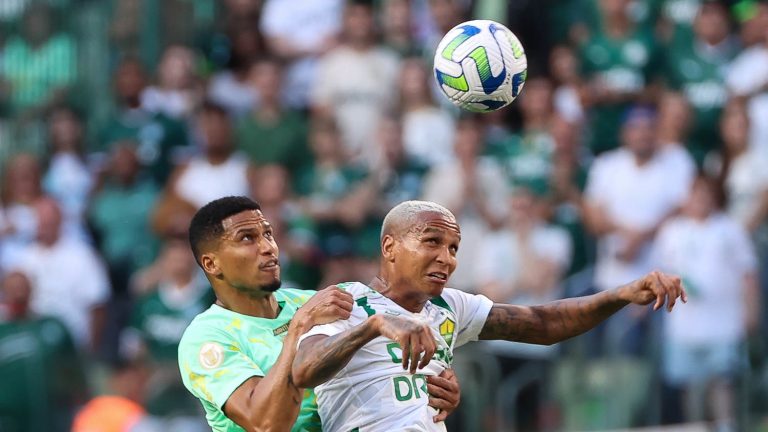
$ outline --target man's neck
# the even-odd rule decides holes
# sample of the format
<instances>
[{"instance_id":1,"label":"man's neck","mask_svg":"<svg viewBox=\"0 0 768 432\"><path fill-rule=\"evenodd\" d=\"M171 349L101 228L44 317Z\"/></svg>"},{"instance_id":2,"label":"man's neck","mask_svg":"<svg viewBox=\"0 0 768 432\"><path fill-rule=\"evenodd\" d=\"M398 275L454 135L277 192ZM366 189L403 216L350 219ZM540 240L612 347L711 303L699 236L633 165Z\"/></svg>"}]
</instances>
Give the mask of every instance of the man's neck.
<instances>
[{"instance_id":1,"label":"man's neck","mask_svg":"<svg viewBox=\"0 0 768 432\"><path fill-rule=\"evenodd\" d=\"M390 284L385 276L377 276L368 284L371 288L388 298L403 308L414 313L419 313L424 307L429 300L429 298L425 298L421 295L416 293L409 293L407 289L398 289L394 284Z\"/></svg>"},{"instance_id":2,"label":"man's neck","mask_svg":"<svg viewBox=\"0 0 768 432\"><path fill-rule=\"evenodd\" d=\"M216 304L224 308L240 314L256 317L271 319L276 319L280 312L280 308L276 299L273 293L265 293L259 296L251 295L238 291L234 288L230 287L226 287L227 293L223 294L218 290L216 291L217 297Z\"/></svg>"}]
</instances>

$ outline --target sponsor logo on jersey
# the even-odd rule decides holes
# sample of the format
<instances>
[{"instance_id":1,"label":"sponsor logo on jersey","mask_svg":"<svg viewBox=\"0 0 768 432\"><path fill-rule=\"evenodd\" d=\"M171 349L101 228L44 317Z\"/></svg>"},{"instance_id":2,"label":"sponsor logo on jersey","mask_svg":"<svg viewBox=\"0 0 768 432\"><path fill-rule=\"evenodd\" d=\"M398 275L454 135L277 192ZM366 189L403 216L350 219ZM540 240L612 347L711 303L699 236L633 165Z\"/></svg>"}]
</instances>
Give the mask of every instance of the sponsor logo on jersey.
<instances>
[{"instance_id":1,"label":"sponsor logo on jersey","mask_svg":"<svg viewBox=\"0 0 768 432\"><path fill-rule=\"evenodd\" d=\"M289 322L273 330L273 335L276 336L277 336L288 331L290 323L290 320Z\"/></svg>"},{"instance_id":2,"label":"sponsor logo on jersey","mask_svg":"<svg viewBox=\"0 0 768 432\"><path fill-rule=\"evenodd\" d=\"M453 335L455 328L455 322L449 318L445 318L447 319L441 323L439 327L439 332L450 348L452 344Z\"/></svg>"},{"instance_id":3,"label":"sponsor logo on jersey","mask_svg":"<svg viewBox=\"0 0 768 432\"><path fill-rule=\"evenodd\" d=\"M198 358L201 366L206 369L214 369L219 367L223 363L224 353L222 346L220 344L213 342L208 342L203 344L199 352Z\"/></svg>"}]
</instances>

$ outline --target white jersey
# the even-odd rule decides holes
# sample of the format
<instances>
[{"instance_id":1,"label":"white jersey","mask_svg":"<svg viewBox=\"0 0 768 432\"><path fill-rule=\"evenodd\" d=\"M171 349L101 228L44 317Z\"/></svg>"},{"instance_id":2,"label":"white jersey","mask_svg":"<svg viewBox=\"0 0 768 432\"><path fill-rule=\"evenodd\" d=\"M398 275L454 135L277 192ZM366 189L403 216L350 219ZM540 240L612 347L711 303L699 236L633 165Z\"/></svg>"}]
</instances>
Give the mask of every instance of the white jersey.
<instances>
[{"instance_id":1,"label":"white jersey","mask_svg":"<svg viewBox=\"0 0 768 432\"><path fill-rule=\"evenodd\" d=\"M437 343L437 350L429 364L412 375L402 368L402 352L398 344L382 336L376 338L361 348L346 366L327 382L315 388L321 420L325 431L357 431L361 432L386 431L446 431L444 423L434 423L432 419L438 412L428 405L426 376L439 374L452 363L454 348L477 339L484 325L493 303L485 296L468 294L454 289L446 288L441 295L427 303L420 313L409 312L388 298L359 282L336 285L352 294L355 302L350 318L314 327L300 338L299 343L313 335L335 335L360 324L373 314L387 314L408 316L428 322Z\"/></svg>"}]
</instances>

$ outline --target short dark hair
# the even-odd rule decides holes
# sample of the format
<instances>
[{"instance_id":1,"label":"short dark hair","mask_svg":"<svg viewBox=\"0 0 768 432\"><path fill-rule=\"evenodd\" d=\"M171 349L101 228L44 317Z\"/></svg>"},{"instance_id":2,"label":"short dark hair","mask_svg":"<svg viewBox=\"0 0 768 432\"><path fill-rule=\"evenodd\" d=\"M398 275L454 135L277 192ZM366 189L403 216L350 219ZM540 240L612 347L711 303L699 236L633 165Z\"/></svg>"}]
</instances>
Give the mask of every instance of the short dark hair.
<instances>
[{"instance_id":1,"label":"short dark hair","mask_svg":"<svg viewBox=\"0 0 768 432\"><path fill-rule=\"evenodd\" d=\"M202 253L201 248L203 244L212 240L216 239L222 235L224 231L222 224L223 220L238 213L248 210L261 210L260 204L249 198L244 196L227 196L210 202L198 210L193 217L190 223L189 232L189 242L197 263L202 267L200 257Z\"/></svg>"}]
</instances>

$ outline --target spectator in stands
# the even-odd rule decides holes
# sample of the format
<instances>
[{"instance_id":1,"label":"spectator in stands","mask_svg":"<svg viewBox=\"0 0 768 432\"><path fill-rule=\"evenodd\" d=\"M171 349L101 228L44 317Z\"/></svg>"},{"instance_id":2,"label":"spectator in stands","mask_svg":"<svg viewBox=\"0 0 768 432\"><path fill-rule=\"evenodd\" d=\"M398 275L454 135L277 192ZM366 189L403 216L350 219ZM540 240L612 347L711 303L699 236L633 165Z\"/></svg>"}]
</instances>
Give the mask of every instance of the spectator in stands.
<instances>
[{"instance_id":1,"label":"spectator in stands","mask_svg":"<svg viewBox=\"0 0 768 432\"><path fill-rule=\"evenodd\" d=\"M345 152L350 157L357 161L371 162L366 160L375 150L372 146L376 127L381 116L395 105L397 81L398 75L398 60L395 54L377 44L375 37L376 33L372 5L363 1L351 1L344 8L342 42L340 46L328 52L321 60L316 81L314 82L311 97L312 109L316 115L334 119L341 133Z\"/></svg>"},{"instance_id":2,"label":"spectator in stands","mask_svg":"<svg viewBox=\"0 0 768 432\"><path fill-rule=\"evenodd\" d=\"M729 215L741 224L742 228L753 235L758 234L760 229L764 227L768 213L768 172L765 168L764 157L758 154L756 150L749 147L748 139L751 126L744 104L734 101L729 104L724 111L720 123L721 134L724 147L723 164L721 172L722 183L727 196L726 209Z\"/></svg>"},{"instance_id":3,"label":"spectator in stands","mask_svg":"<svg viewBox=\"0 0 768 432\"><path fill-rule=\"evenodd\" d=\"M34 313L56 317L62 321L72 335L79 349L95 353L100 344L105 322L104 305L110 296L110 285L104 266L96 252L87 244L76 239L66 239L61 236L62 214L56 202L50 198L40 198L33 204L38 223L36 238L35 242L23 251L18 265L29 277L34 287L31 305Z\"/></svg>"},{"instance_id":4,"label":"spectator in stands","mask_svg":"<svg viewBox=\"0 0 768 432\"><path fill-rule=\"evenodd\" d=\"M122 296L128 293L128 280L134 272L152 262L157 252L157 240L150 230L150 216L159 196L160 189L141 167L138 159L136 142L121 141L112 144L109 164L105 172L105 176L94 193L89 210L89 221L96 234L99 249L107 264L114 292Z\"/></svg>"},{"instance_id":5,"label":"spectator in stands","mask_svg":"<svg viewBox=\"0 0 768 432\"><path fill-rule=\"evenodd\" d=\"M590 169L585 194L584 210L585 222L591 233L597 237L598 246L594 285L600 292L653 269L651 251L654 238L658 229L665 220L676 213L686 198L694 173L692 161L666 157L664 153L658 151L658 145L654 132L656 121L655 112L645 108L634 108L627 113L622 126L622 147L604 154L597 158ZM637 328L639 309L628 309L628 313L618 317L604 329L608 331L605 341L608 347L616 348L614 337L622 337L613 331L627 332L629 337L623 340L620 348L623 353L637 355L643 353L643 332Z\"/></svg>"},{"instance_id":6,"label":"spectator in stands","mask_svg":"<svg viewBox=\"0 0 768 432\"><path fill-rule=\"evenodd\" d=\"M262 52L258 28L251 23L242 23L229 30L230 53L226 68L212 76L208 85L207 95L208 99L226 108L230 115L234 118L242 117L252 110L258 104L259 96L258 92L251 84L251 71L253 62Z\"/></svg>"},{"instance_id":7,"label":"spectator in stands","mask_svg":"<svg viewBox=\"0 0 768 432\"><path fill-rule=\"evenodd\" d=\"M550 57L550 68L555 87L553 95L553 106L556 113L568 121L574 123L579 123L583 122L585 114L582 100L583 84L579 72L580 64L575 52L569 47L564 45L560 45L553 48Z\"/></svg>"},{"instance_id":8,"label":"spectator in stands","mask_svg":"<svg viewBox=\"0 0 768 432\"><path fill-rule=\"evenodd\" d=\"M9 37L0 53L0 74L10 87L9 95L11 111L22 120L39 119L50 108L64 101L77 77L77 58L75 41L70 34L54 29L55 22L50 6L42 2L33 2L27 8L24 15L20 34L16 34Z\"/></svg>"},{"instance_id":9,"label":"spectator in stands","mask_svg":"<svg viewBox=\"0 0 768 432\"><path fill-rule=\"evenodd\" d=\"M417 158L429 166L434 166L454 160L453 147L455 123L450 114L436 105L430 87L431 77L424 62L421 58L410 57L404 60L401 65L399 80L400 100L400 108L403 118L403 140L408 156Z\"/></svg>"},{"instance_id":10,"label":"spectator in stands","mask_svg":"<svg viewBox=\"0 0 768 432\"><path fill-rule=\"evenodd\" d=\"M4 391L0 391L0 426L3 430L26 431L42 431L69 430L75 408L84 401L88 393L83 368L68 329L58 319L48 316L35 314L30 308L30 300L34 295L32 284L23 272L11 271L4 274L0 282L0 376Z\"/></svg>"},{"instance_id":11,"label":"spectator in stands","mask_svg":"<svg viewBox=\"0 0 768 432\"><path fill-rule=\"evenodd\" d=\"M145 88L141 94L141 107L151 113L164 115L170 118L178 120L184 120L189 118L200 103L201 97L201 90L195 74L195 54L187 46L173 45L166 48L158 66L156 85Z\"/></svg>"},{"instance_id":12,"label":"spectator in stands","mask_svg":"<svg viewBox=\"0 0 768 432\"><path fill-rule=\"evenodd\" d=\"M2 216L0 220L0 233L2 240L0 244L0 268L11 268L17 263L22 250L34 242L37 230L37 217L33 206L35 202L43 196L41 181L41 171L39 162L35 157L29 154L19 154L9 160L6 167L0 196L2 200Z\"/></svg>"},{"instance_id":13,"label":"spectator in stands","mask_svg":"<svg viewBox=\"0 0 768 432\"><path fill-rule=\"evenodd\" d=\"M199 404L183 387L178 370L178 344L184 331L194 317L208 308L215 300L215 296L209 285L199 272L187 240L183 238L172 238L165 241L160 256L153 264L140 272L134 279L134 292L141 293L134 305L131 321L128 327L122 334L123 355L127 357L141 356L149 360L152 367L146 398L146 408L150 414L158 416L190 417L199 414Z\"/></svg>"},{"instance_id":14,"label":"spectator in stands","mask_svg":"<svg viewBox=\"0 0 768 432\"><path fill-rule=\"evenodd\" d=\"M634 103L652 96L651 85L657 72L656 66L657 47L652 34L633 23L629 15L628 0L599 0L601 26L593 30L588 41L582 46L579 56L582 60L583 70L589 88L585 92L590 139L587 146L596 154L619 147L619 135L620 115Z\"/></svg>"},{"instance_id":15,"label":"spectator in stands","mask_svg":"<svg viewBox=\"0 0 768 432\"><path fill-rule=\"evenodd\" d=\"M768 27L768 6L765 2L753 1L744 1L733 8L734 16L740 25L739 36L744 47L748 48L753 46L762 44L764 40L764 29Z\"/></svg>"},{"instance_id":16,"label":"spectator in stands","mask_svg":"<svg viewBox=\"0 0 768 432\"><path fill-rule=\"evenodd\" d=\"M365 181L368 176L367 170L346 160L339 131L333 122L323 119L313 121L310 132L310 143L315 163L297 173L294 189L298 196L302 211L315 221L319 247L323 255L323 279L319 286L326 286L355 276L353 268L358 245L356 233L363 225L369 213L370 205L366 200L370 198Z\"/></svg>"},{"instance_id":17,"label":"spectator in stands","mask_svg":"<svg viewBox=\"0 0 768 432\"><path fill-rule=\"evenodd\" d=\"M763 26L761 42L750 47L740 53L729 66L726 81L727 86L732 95L747 101L747 106L751 127L749 145L761 154L768 154L768 123L762 119L768 118L768 26Z\"/></svg>"},{"instance_id":18,"label":"spectator in stands","mask_svg":"<svg viewBox=\"0 0 768 432\"><path fill-rule=\"evenodd\" d=\"M157 425L152 425L151 420L147 414L143 405L149 374L147 366L139 361L120 360L111 365L109 373L107 394L96 396L85 404L78 412L72 425L72 432L110 431L159 430Z\"/></svg>"},{"instance_id":19,"label":"spectator in stands","mask_svg":"<svg viewBox=\"0 0 768 432\"><path fill-rule=\"evenodd\" d=\"M451 277L451 285L459 289L473 290L476 286L470 263L479 252L479 243L489 230L496 229L502 225L507 213L508 182L501 167L491 158L480 156L483 144L479 121L474 116L458 120L454 144L454 150L456 161L435 167L429 172L425 180L423 199L436 202L446 207L454 213L462 228L462 245L456 258L465 265L459 265Z\"/></svg>"},{"instance_id":20,"label":"spectator in stands","mask_svg":"<svg viewBox=\"0 0 768 432\"><path fill-rule=\"evenodd\" d=\"M718 120L722 109L728 98L728 92L724 83L724 69L733 58L737 48L736 41L730 35L728 11L723 3L716 1L703 2L694 21L694 38L691 43L683 46L672 45L664 51L666 55L664 76L668 87L683 94L691 108L691 121L688 138L684 143L700 166L703 162L705 157L717 149L719 142L717 138Z\"/></svg>"},{"instance_id":21,"label":"spectator in stands","mask_svg":"<svg viewBox=\"0 0 768 432\"><path fill-rule=\"evenodd\" d=\"M94 181L93 175L85 160L84 133L84 125L81 118L73 109L66 107L59 107L54 109L49 117L48 125L49 143L51 153L46 173L43 179L43 188L49 195L57 200L61 206L64 217L64 226L65 236L75 236L83 239L87 238L84 225L84 215Z\"/></svg>"},{"instance_id":22,"label":"spectator in stands","mask_svg":"<svg viewBox=\"0 0 768 432\"><path fill-rule=\"evenodd\" d=\"M734 382L739 376L739 369L746 362L743 344L746 334L757 332L761 304L756 276L757 260L746 230L734 220L720 210L717 182L700 176L694 183L682 214L666 223L659 232L653 261L658 268L678 274L682 277L688 296L688 302L679 314L666 315L664 330L665 335L663 368L665 381L670 385L683 391L683 412L685 421L704 420L704 413L711 413L717 431L737 431ZM701 395L707 393L706 403L701 403Z\"/></svg>"},{"instance_id":23,"label":"spectator in stands","mask_svg":"<svg viewBox=\"0 0 768 432\"><path fill-rule=\"evenodd\" d=\"M204 104L196 118L200 136L203 153L193 158L186 164L178 167L167 184L164 200L180 199L198 208L211 201L224 196L248 194L248 178L251 168L246 158L235 151L231 121L225 109L209 102Z\"/></svg>"},{"instance_id":24,"label":"spectator in stands","mask_svg":"<svg viewBox=\"0 0 768 432\"><path fill-rule=\"evenodd\" d=\"M524 185L542 190L546 190L552 168L552 160L555 144L549 130L553 117L552 83L548 80L543 78L532 78L527 84L518 104L524 121L520 132L511 134L504 140L488 146L486 153L493 157L503 168L511 183Z\"/></svg>"},{"instance_id":25,"label":"spectator in stands","mask_svg":"<svg viewBox=\"0 0 768 432\"><path fill-rule=\"evenodd\" d=\"M237 124L237 138L238 148L248 156L251 162L257 165L272 163L281 164L293 171L310 162L307 141L307 124L303 114L284 105L281 101L283 69L276 59L262 58L252 64L249 74L249 78L253 91L259 95L259 102Z\"/></svg>"},{"instance_id":26,"label":"spectator in stands","mask_svg":"<svg viewBox=\"0 0 768 432\"><path fill-rule=\"evenodd\" d=\"M500 230L489 232L479 245L473 268L479 292L496 302L532 305L559 299L563 294L558 290L561 279L569 268L572 252L572 245L568 233L562 228L551 225L544 220L545 201L531 190L524 187L516 187L512 192L509 199L509 216Z\"/></svg>"},{"instance_id":27,"label":"spectator in stands","mask_svg":"<svg viewBox=\"0 0 768 432\"><path fill-rule=\"evenodd\" d=\"M187 148L188 142L186 127L182 122L173 119L161 113L151 113L141 106L141 96L148 82L143 66L135 59L127 58L120 62L114 74L115 98L115 110L106 121L98 136L98 144L94 150L101 152L105 161L110 150L109 144L124 140L132 140L138 142L138 155L142 165L149 167L152 175L158 184L164 184L183 149Z\"/></svg>"},{"instance_id":28,"label":"spectator in stands","mask_svg":"<svg viewBox=\"0 0 768 432\"><path fill-rule=\"evenodd\" d=\"M383 44L404 58L412 56L418 57L426 54L421 45L416 39L414 22L410 0L392 0L381 3L380 18L383 37Z\"/></svg>"},{"instance_id":29,"label":"spectator in stands","mask_svg":"<svg viewBox=\"0 0 768 432\"><path fill-rule=\"evenodd\" d=\"M281 276L285 286L307 289L317 288L320 279L319 272L319 256L314 221L303 212L291 194L291 173L283 166L275 164L267 164L256 168L250 182L250 196L260 204L262 213L271 221L274 237L280 248L279 258L281 267Z\"/></svg>"},{"instance_id":30,"label":"spectator in stands","mask_svg":"<svg viewBox=\"0 0 768 432\"><path fill-rule=\"evenodd\" d=\"M305 109L311 104L310 95L318 75L318 58L337 46L342 24L343 0L300 0L288 2L280 0L265 0L260 25L270 51L287 63L285 83L286 101L291 108Z\"/></svg>"}]
</instances>

